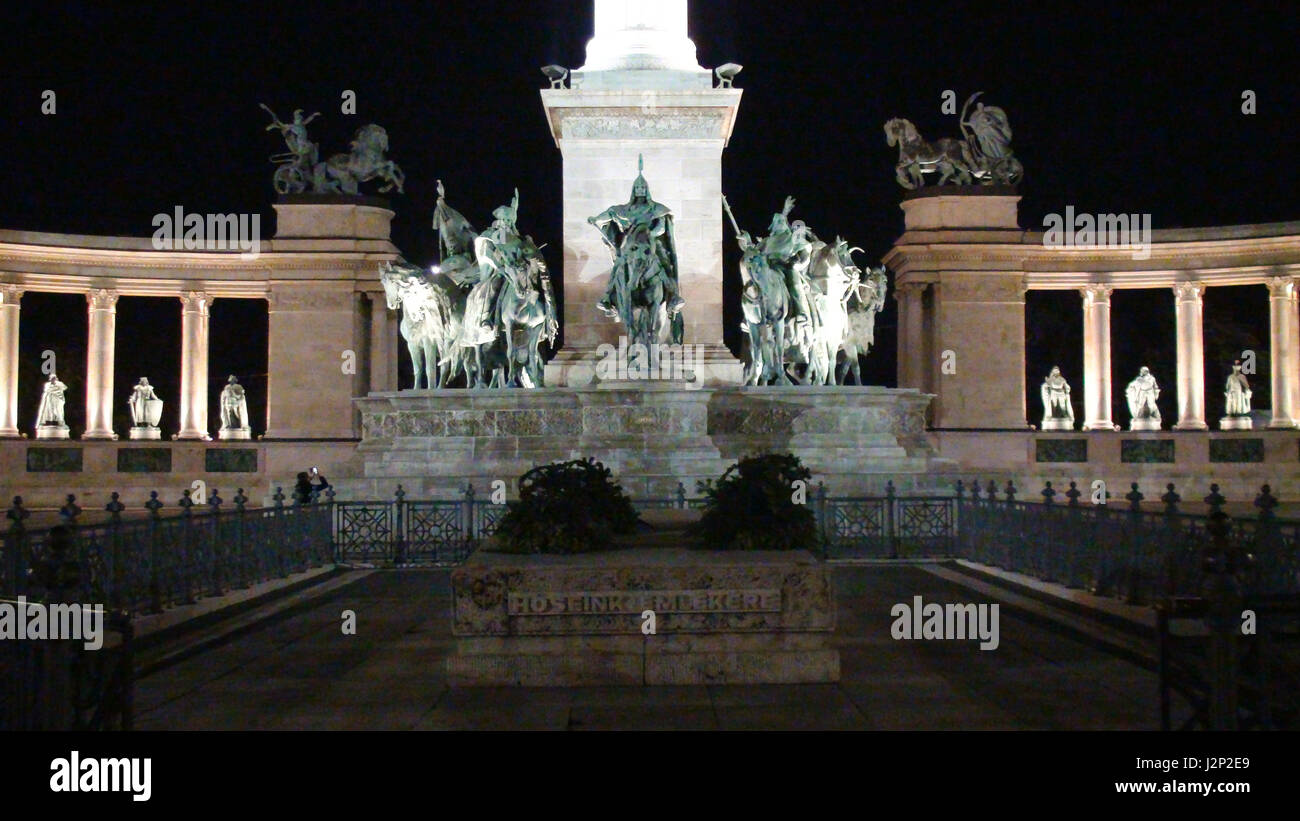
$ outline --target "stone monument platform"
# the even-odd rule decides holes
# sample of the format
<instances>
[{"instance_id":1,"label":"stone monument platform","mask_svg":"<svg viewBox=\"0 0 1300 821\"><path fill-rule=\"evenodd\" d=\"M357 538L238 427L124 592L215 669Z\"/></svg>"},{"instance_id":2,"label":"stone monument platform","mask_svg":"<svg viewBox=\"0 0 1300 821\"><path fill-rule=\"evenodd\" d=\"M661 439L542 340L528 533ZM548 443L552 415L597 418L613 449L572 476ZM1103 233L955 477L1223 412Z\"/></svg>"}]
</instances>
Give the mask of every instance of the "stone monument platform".
<instances>
[{"instance_id":1,"label":"stone monument platform","mask_svg":"<svg viewBox=\"0 0 1300 821\"><path fill-rule=\"evenodd\" d=\"M947 463L937 458L924 429L924 414L931 397L918 391L853 386L797 387L720 387L672 381L625 381L590 386L501 391L445 390L374 393L355 401L362 418L362 439L349 476L341 475L334 484L348 498L389 498L399 482L412 497L452 495L468 481L485 490L501 479L511 487L531 467L558 460L593 457L607 464L632 498L672 498L680 481L693 496L695 480L717 479L728 466L744 456L773 452L792 452L836 493L881 491L890 478L901 490L926 486L935 477L926 475Z\"/></svg>"},{"instance_id":2,"label":"stone monument platform","mask_svg":"<svg viewBox=\"0 0 1300 821\"><path fill-rule=\"evenodd\" d=\"M834 596L827 567L805 551L722 552L671 548L634 547L627 549L567 556L501 554L480 550L452 573L454 655L446 663L451 686L555 686L827 683L840 680L839 652L827 646L835 624ZM653 634L645 631L649 614L653 613Z\"/></svg>"}]
</instances>

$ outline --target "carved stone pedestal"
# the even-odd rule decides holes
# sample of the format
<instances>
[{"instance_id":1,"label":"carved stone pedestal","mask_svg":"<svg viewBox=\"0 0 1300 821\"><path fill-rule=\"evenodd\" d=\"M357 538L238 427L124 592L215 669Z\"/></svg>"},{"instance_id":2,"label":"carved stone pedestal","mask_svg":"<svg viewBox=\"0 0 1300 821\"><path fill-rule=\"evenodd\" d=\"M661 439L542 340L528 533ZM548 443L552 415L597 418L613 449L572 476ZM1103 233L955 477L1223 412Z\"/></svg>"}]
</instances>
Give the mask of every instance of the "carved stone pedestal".
<instances>
[{"instance_id":1,"label":"carved stone pedestal","mask_svg":"<svg viewBox=\"0 0 1300 821\"><path fill-rule=\"evenodd\" d=\"M1253 430L1253 421L1250 416L1242 415L1240 416L1226 416L1220 419L1219 425L1221 430Z\"/></svg>"},{"instance_id":2,"label":"carved stone pedestal","mask_svg":"<svg viewBox=\"0 0 1300 821\"><path fill-rule=\"evenodd\" d=\"M69 428L65 425L39 425L36 429L36 439L69 439Z\"/></svg>"},{"instance_id":3,"label":"carved stone pedestal","mask_svg":"<svg viewBox=\"0 0 1300 821\"><path fill-rule=\"evenodd\" d=\"M224 428L219 430L218 436L219 440L251 440L251 428Z\"/></svg>"},{"instance_id":4,"label":"carved stone pedestal","mask_svg":"<svg viewBox=\"0 0 1300 821\"><path fill-rule=\"evenodd\" d=\"M1075 428L1075 424L1072 420L1064 419L1045 419L1042 423L1040 429L1046 431L1073 431Z\"/></svg>"},{"instance_id":5,"label":"carved stone pedestal","mask_svg":"<svg viewBox=\"0 0 1300 821\"><path fill-rule=\"evenodd\" d=\"M136 426L129 429L129 438L132 440L160 440L162 435L159 427L144 427Z\"/></svg>"}]
</instances>

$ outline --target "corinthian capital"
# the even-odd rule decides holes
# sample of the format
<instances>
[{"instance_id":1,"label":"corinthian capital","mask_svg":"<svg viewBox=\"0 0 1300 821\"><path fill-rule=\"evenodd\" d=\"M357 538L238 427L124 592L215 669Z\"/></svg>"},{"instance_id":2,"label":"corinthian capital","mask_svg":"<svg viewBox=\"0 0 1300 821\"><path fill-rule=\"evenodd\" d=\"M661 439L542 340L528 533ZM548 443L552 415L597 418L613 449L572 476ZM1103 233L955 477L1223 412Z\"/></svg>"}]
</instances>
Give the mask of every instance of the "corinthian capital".
<instances>
[{"instance_id":1,"label":"corinthian capital","mask_svg":"<svg viewBox=\"0 0 1300 821\"><path fill-rule=\"evenodd\" d=\"M1110 284L1091 284L1078 289L1081 295L1085 306L1101 304L1109 305L1111 295L1114 289Z\"/></svg>"},{"instance_id":2,"label":"corinthian capital","mask_svg":"<svg viewBox=\"0 0 1300 821\"><path fill-rule=\"evenodd\" d=\"M15 306L20 304L21 297L24 292L24 287L14 284L0 284L0 305L7 306Z\"/></svg>"},{"instance_id":3,"label":"corinthian capital","mask_svg":"<svg viewBox=\"0 0 1300 821\"><path fill-rule=\"evenodd\" d=\"M184 294L180 298L183 305L183 312L188 313L198 313L204 316L208 315L212 304L214 300L207 292L191 291Z\"/></svg>"},{"instance_id":4,"label":"corinthian capital","mask_svg":"<svg viewBox=\"0 0 1300 821\"><path fill-rule=\"evenodd\" d=\"M1291 277L1280 276L1278 277L1271 277L1265 281L1269 291L1270 297L1276 299L1290 299L1295 297L1296 293L1295 279Z\"/></svg>"},{"instance_id":5,"label":"corinthian capital","mask_svg":"<svg viewBox=\"0 0 1300 821\"><path fill-rule=\"evenodd\" d=\"M120 295L116 290L104 289L93 289L86 294L89 310L94 311L98 311L105 310L110 311L114 310Z\"/></svg>"},{"instance_id":6,"label":"corinthian capital","mask_svg":"<svg viewBox=\"0 0 1300 821\"><path fill-rule=\"evenodd\" d=\"M1178 282L1173 285L1173 291L1178 302L1200 302L1205 291L1205 287L1204 283L1188 281L1189 282Z\"/></svg>"}]
</instances>

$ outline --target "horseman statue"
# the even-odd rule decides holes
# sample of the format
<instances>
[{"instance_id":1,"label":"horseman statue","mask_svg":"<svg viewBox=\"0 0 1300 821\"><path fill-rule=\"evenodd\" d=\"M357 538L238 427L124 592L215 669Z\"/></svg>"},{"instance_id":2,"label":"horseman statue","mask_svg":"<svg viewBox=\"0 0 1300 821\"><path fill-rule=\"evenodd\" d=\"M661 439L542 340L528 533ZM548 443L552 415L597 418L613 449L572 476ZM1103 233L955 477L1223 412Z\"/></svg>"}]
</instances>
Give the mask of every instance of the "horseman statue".
<instances>
[{"instance_id":1,"label":"horseman statue","mask_svg":"<svg viewBox=\"0 0 1300 821\"><path fill-rule=\"evenodd\" d=\"M401 332L408 345L415 371L415 388L445 387L463 373L466 388L538 387L543 384L544 363L539 349L542 342L553 343L559 333L554 294L540 247L517 230L518 191L510 205L495 209L493 225L480 236L462 215L446 203L444 186L440 180L433 224L438 233L440 263L427 271L402 263L381 265L381 276L390 309L403 308Z\"/></svg>"},{"instance_id":2,"label":"horseman statue","mask_svg":"<svg viewBox=\"0 0 1300 821\"><path fill-rule=\"evenodd\" d=\"M613 206L588 220L599 231L614 260L606 293L598 305L601 311L623 323L632 342L649 345L659 343L682 344L684 325L681 312L685 305L678 288L678 264L673 231L673 216L668 208L652 199L644 175L643 157L638 163L638 176L634 182L631 197L626 204Z\"/></svg>"},{"instance_id":3,"label":"horseman statue","mask_svg":"<svg viewBox=\"0 0 1300 821\"><path fill-rule=\"evenodd\" d=\"M964 139L943 138L931 143L923 139L910 120L899 118L890 119L885 126L887 145L899 147L899 158L896 168L896 178L902 187L913 190L924 184L924 174L939 173L938 185L943 185L953 181L957 184L1014 185L1023 177L1023 167L1010 148L1012 132L1004 109L979 103L974 112L970 111L971 106L984 92L978 92L966 100L960 119L960 125Z\"/></svg>"},{"instance_id":4,"label":"horseman statue","mask_svg":"<svg viewBox=\"0 0 1300 821\"><path fill-rule=\"evenodd\" d=\"M304 119L301 109L295 111L292 123L285 123L265 104L260 105L273 118L266 130L280 130L289 152L271 156L271 161L278 166L273 178L274 189L280 194L296 194L308 192L319 194L359 194L359 184L377 179L385 183L379 190L384 193L395 188L399 193L403 192L404 174L396 164L384 156L389 146L386 130L372 123L358 129L350 145L351 153L334 155L320 163L318 146L307 137L307 125L319 115L319 111Z\"/></svg>"},{"instance_id":5,"label":"horseman statue","mask_svg":"<svg viewBox=\"0 0 1300 821\"><path fill-rule=\"evenodd\" d=\"M796 200L787 197L783 210L772 217L769 237L755 239L740 228L725 197L722 203L735 231L742 254L741 264L743 329L750 344L745 383L754 385L831 384L845 380L850 371L861 384L858 357L867 353L874 342L874 318L884 306L886 278L883 268L864 276L851 257L856 250L838 237L832 245L822 241L801 221L788 221ZM846 364L837 368L837 356L843 351Z\"/></svg>"}]
</instances>

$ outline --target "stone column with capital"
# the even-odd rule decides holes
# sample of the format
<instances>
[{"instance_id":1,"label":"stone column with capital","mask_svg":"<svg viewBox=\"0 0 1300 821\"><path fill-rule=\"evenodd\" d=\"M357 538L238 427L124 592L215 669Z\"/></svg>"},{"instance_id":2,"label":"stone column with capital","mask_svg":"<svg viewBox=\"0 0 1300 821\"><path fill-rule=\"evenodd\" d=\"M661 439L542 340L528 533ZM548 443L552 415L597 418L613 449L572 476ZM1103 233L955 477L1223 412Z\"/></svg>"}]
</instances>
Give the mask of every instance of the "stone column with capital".
<instances>
[{"instance_id":1,"label":"stone column with capital","mask_svg":"<svg viewBox=\"0 0 1300 821\"><path fill-rule=\"evenodd\" d=\"M1267 282L1270 298L1270 314L1272 417L1268 427L1288 429L1297 427L1296 410L1297 372L1300 368L1300 353L1297 349L1297 335L1300 325L1297 319L1297 293L1295 280L1290 277L1272 277Z\"/></svg>"},{"instance_id":2,"label":"stone column with capital","mask_svg":"<svg viewBox=\"0 0 1300 821\"><path fill-rule=\"evenodd\" d=\"M1080 289L1083 302L1084 340L1084 431L1097 430L1113 431L1115 427L1112 418L1112 393L1110 315L1110 298L1113 290L1109 285L1095 284Z\"/></svg>"},{"instance_id":3,"label":"stone column with capital","mask_svg":"<svg viewBox=\"0 0 1300 821\"><path fill-rule=\"evenodd\" d=\"M114 382L116 305L119 297L118 292L108 289L94 289L87 294L89 328L88 332L86 394L86 430L81 438L111 440L118 438L113 429L112 410Z\"/></svg>"},{"instance_id":4,"label":"stone column with capital","mask_svg":"<svg viewBox=\"0 0 1300 821\"><path fill-rule=\"evenodd\" d=\"M599 346L616 345L627 329L598 310L613 262L598 230L587 219L629 199L642 156L651 197L673 213L685 342L702 347L706 383L740 384L744 366L723 344L723 232L721 159L734 125L742 92L735 88L713 88L711 72L697 65L694 45L687 35L687 0L595 0L596 32L587 47L587 65L571 72L571 88L544 89L540 94L563 165L563 347L547 366L545 380L548 387L590 383Z\"/></svg>"},{"instance_id":5,"label":"stone column with capital","mask_svg":"<svg viewBox=\"0 0 1300 821\"><path fill-rule=\"evenodd\" d=\"M18 367L19 345L20 303L23 290L19 285L3 284L0 288L0 437L20 437L17 415L18 407Z\"/></svg>"},{"instance_id":6,"label":"stone column with capital","mask_svg":"<svg viewBox=\"0 0 1300 821\"><path fill-rule=\"evenodd\" d=\"M180 406L180 430L176 438L184 440L211 440L208 425L208 370L210 311L213 300L207 293L191 291L182 296L182 364Z\"/></svg>"},{"instance_id":7,"label":"stone column with capital","mask_svg":"<svg viewBox=\"0 0 1300 821\"><path fill-rule=\"evenodd\" d=\"M1207 430L1208 426L1205 420L1203 327L1203 296L1206 286L1197 282L1180 282L1173 286L1176 313L1178 400L1179 419L1174 428L1180 430Z\"/></svg>"}]
</instances>

